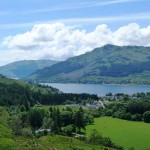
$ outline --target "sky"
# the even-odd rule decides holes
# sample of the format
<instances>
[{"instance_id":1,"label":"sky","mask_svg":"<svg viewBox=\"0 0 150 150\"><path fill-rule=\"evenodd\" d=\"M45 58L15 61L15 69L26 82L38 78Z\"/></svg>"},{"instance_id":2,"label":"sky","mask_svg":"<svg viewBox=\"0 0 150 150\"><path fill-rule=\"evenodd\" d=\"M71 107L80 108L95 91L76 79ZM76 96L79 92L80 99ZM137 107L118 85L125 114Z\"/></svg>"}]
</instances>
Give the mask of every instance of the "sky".
<instances>
[{"instance_id":1,"label":"sky","mask_svg":"<svg viewBox=\"0 0 150 150\"><path fill-rule=\"evenodd\" d=\"M76 56L93 50L94 48L103 46L107 44L112 44L122 46L127 45L150 46L150 0L54 0L11 0L0 0L0 65L4 65L15 61L24 60L52 59L53 60L64 60L70 57Z\"/></svg>"}]
</instances>

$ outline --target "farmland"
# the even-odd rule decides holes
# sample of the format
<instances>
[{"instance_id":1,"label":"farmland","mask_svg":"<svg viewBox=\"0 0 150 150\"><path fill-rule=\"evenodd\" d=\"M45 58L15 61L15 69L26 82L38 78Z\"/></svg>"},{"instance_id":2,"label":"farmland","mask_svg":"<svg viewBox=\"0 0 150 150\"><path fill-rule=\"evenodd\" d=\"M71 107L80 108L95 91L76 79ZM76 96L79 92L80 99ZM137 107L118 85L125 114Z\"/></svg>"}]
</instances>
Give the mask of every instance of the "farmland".
<instances>
[{"instance_id":1,"label":"farmland","mask_svg":"<svg viewBox=\"0 0 150 150\"><path fill-rule=\"evenodd\" d=\"M141 122L137 122L122 120L114 118L106 117L102 117L100 118L96 118L95 120L95 124L93 125L88 125L86 129L87 135L89 135L92 129L96 129L105 136L107 136L111 138L113 142L119 145L125 147L123 148L128 148L133 147L137 150L139 150L150 149L150 128L150 124L145 123Z\"/></svg>"}]
</instances>

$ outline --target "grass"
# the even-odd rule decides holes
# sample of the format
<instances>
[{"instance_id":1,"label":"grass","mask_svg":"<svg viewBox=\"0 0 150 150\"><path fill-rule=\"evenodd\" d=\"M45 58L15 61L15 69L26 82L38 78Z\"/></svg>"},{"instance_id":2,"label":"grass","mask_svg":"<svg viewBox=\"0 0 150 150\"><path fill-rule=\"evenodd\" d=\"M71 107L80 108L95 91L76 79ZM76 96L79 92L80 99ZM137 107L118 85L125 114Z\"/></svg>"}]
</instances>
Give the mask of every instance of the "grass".
<instances>
[{"instance_id":1,"label":"grass","mask_svg":"<svg viewBox=\"0 0 150 150\"><path fill-rule=\"evenodd\" d=\"M104 150L104 147L103 147L96 145L88 144L81 141L77 139L69 137L67 137L59 135L51 135L49 136L44 136L38 139L31 139L19 137L15 139L16 145L14 149L15 150ZM115 149L107 148L107 150L113 150Z\"/></svg>"},{"instance_id":2,"label":"grass","mask_svg":"<svg viewBox=\"0 0 150 150\"><path fill-rule=\"evenodd\" d=\"M94 150L104 150L104 148L97 145L88 144L75 138L58 135L52 135L40 137L39 139L34 137L35 138L27 138L20 136L14 136L10 128L1 124L0 125L0 150L6 150L10 149L15 150ZM107 148L107 150L112 150L114 149Z\"/></svg>"},{"instance_id":3,"label":"grass","mask_svg":"<svg viewBox=\"0 0 150 150\"><path fill-rule=\"evenodd\" d=\"M0 138L4 138L3 137L7 138L11 138L12 137L12 133L11 129L1 124L0 125Z\"/></svg>"},{"instance_id":4,"label":"grass","mask_svg":"<svg viewBox=\"0 0 150 150\"><path fill-rule=\"evenodd\" d=\"M51 145L52 148L57 148L59 150L73 150L73 146L75 148L86 150L92 150L94 147L94 150L102 150L102 148L100 146L88 144L85 143L73 138L61 136L55 135L53 136L47 136L40 139L40 142L41 144L47 146L45 147L49 147Z\"/></svg>"},{"instance_id":5,"label":"grass","mask_svg":"<svg viewBox=\"0 0 150 150\"><path fill-rule=\"evenodd\" d=\"M122 146L127 149L134 146L135 150L150 150L150 124L142 122L136 122L123 120L114 118L107 117L103 117L101 118L96 118L95 121L95 125L91 125L87 126L86 131L88 136L90 134L92 129L97 129L103 136L110 137L113 142L120 146Z\"/></svg>"},{"instance_id":6,"label":"grass","mask_svg":"<svg viewBox=\"0 0 150 150\"><path fill-rule=\"evenodd\" d=\"M10 128L5 126L1 124L0 125L0 150L3 149L1 150L9 149L15 146L15 142L13 140L13 136L12 132Z\"/></svg>"}]
</instances>

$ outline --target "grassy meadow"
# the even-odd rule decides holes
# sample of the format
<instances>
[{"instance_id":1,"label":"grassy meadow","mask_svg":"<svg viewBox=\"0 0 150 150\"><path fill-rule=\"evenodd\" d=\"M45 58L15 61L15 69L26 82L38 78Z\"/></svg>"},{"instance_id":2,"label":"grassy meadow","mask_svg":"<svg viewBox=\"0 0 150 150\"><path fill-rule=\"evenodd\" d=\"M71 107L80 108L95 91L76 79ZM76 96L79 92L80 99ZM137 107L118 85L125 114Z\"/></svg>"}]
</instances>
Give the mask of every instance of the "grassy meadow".
<instances>
[{"instance_id":1,"label":"grassy meadow","mask_svg":"<svg viewBox=\"0 0 150 150\"><path fill-rule=\"evenodd\" d=\"M95 119L95 123L96 124L87 126L86 131L88 136L90 134L92 129L96 129L104 136L110 137L113 142L125 148L135 147L135 150L150 150L150 124L142 122L136 122L123 120L114 118L107 117L103 117L101 118L97 118Z\"/></svg>"},{"instance_id":2,"label":"grassy meadow","mask_svg":"<svg viewBox=\"0 0 150 150\"><path fill-rule=\"evenodd\" d=\"M30 138L19 136L14 136L11 129L8 127L1 124L0 125L0 150L38 150L75 150L73 149L82 150L104 150L104 147L103 147L96 145L89 144L74 138L59 135L55 135L43 136L39 138L34 138L36 137ZM107 148L107 150L113 150L115 149Z\"/></svg>"}]
</instances>

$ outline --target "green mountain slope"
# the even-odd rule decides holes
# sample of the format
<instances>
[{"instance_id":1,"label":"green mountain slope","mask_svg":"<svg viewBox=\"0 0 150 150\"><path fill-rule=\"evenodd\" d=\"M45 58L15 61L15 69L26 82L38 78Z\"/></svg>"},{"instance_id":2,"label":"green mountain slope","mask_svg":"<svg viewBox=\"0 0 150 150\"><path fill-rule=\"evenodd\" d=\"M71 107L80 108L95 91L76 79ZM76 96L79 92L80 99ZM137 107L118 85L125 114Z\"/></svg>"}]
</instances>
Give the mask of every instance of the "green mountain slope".
<instances>
[{"instance_id":1,"label":"green mountain slope","mask_svg":"<svg viewBox=\"0 0 150 150\"><path fill-rule=\"evenodd\" d=\"M41 82L64 82L87 83L106 83L110 84L115 83L129 84L127 83L140 84L150 84L150 47L132 46L122 46L106 45L106 46L99 48L95 49L91 52L86 53L86 54L71 58L63 62L58 63L50 67L49 67L39 70L28 77L28 79L35 80Z\"/></svg>"},{"instance_id":2,"label":"green mountain slope","mask_svg":"<svg viewBox=\"0 0 150 150\"><path fill-rule=\"evenodd\" d=\"M51 66L52 65L58 62L50 60L25 60L23 61L19 61L8 64L4 66L0 67L0 74L6 75L7 77L16 78L21 78L26 77L37 70L40 69Z\"/></svg>"}]
</instances>

